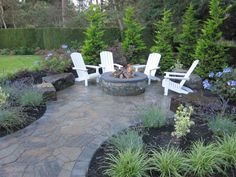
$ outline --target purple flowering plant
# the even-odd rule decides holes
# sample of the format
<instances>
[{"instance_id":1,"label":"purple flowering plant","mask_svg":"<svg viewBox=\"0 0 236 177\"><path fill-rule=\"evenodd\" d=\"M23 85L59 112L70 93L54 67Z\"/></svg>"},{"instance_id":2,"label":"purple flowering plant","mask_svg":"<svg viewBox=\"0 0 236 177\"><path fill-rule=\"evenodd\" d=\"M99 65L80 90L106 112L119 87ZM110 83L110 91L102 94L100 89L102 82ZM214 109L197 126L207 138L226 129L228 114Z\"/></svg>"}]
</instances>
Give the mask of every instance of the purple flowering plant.
<instances>
[{"instance_id":1,"label":"purple flowering plant","mask_svg":"<svg viewBox=\"0 0 236 177\"><path fill-rule=\"evenodd\" d=\"M51 51L49 51L45 54L44 59L43 61L42 59L42 67L47 71L51 73L61 73L65 71L66 69L70 67L71 63L70 57L70 53L68 53L68 45L64 44L59 47L61 48Z\"/></svg>"},{"instance_id":2,"label":"purple flowering plant","mask_svg":"<svg viewBox=\"0 0 236 177\"><path fill-rule=\"evenodd\" d=\"M219 96L222 103L222 113L225 113L225 111L228 105L229 101L234 100L236 100L236 72L230 67L226 67L221 73L221 71L216 73L212 72L209 73L209 78L204 80L203 82L203 86L204 88L209 90L213 93L218 95Z\"/></svg>"}]
</instances>

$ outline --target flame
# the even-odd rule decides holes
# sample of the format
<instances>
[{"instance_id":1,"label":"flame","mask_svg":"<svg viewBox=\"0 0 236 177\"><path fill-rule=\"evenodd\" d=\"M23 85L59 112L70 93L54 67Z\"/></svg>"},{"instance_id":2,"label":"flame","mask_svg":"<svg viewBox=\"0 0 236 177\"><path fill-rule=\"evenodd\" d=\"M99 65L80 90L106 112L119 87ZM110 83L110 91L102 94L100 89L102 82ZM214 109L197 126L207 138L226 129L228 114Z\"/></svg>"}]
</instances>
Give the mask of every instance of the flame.
<instances>
[{"instance_id":1,"label":"flame","mask_svg":"<svg viewBox=\"0 0 236 177\"><path fill-rule=\"evenodd\" d=\"M130 73L133 71L132 65L131 64L127 64L127 72Z\"/></svg>"}]
</instances>

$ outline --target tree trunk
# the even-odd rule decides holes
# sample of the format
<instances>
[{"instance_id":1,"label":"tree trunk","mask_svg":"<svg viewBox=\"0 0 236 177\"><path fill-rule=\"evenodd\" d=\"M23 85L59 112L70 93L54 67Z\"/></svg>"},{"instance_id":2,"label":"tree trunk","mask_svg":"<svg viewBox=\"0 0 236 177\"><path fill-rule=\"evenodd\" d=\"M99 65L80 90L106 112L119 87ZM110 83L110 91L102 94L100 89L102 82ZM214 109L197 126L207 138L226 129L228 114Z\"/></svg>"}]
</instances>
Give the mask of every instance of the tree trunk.
<instances>
[{"instance_id":1,"label":"tree trunk","mask_svg":"<svg viewBox=\"0 0 236 177\"><path fill-rule=\"evenodd\" d=\"M68 0L64 0L60 1L63 3L61 4L62 10L62 23L64 27L66 20L67 10Z\"/></svg>"},{"instance_id":2,"label":"tree trunk","mask_svg":"<svg viewBox=\"0 0 236 177\"><path fill-rule=\"evenodd\" d=\"M7 28L7 27L4 17L4 11L3 7L2 0L0 0L0 14L1 20L5 29Z\"/></svg>"},{"instance_id":3,"label":"tree trunk","mask_svg":"<svg viewBox=\"0 0 236 177\"><path fill-rule=\"evenodd\" d=\"M117 6L116 0L112 0L114 10L115 10L117 21L120 29L122 32L124 28L123 25L122 20L119 14L119 12Z\"/></svg>"}]
</instances>

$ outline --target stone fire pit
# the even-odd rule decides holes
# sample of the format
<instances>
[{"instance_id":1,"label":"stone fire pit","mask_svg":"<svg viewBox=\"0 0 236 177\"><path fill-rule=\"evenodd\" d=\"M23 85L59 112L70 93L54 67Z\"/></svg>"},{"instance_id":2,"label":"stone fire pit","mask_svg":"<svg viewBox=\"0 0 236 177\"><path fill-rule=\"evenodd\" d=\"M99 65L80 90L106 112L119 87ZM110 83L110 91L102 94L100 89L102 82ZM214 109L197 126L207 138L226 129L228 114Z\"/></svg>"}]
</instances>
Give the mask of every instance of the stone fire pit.
<instances>
[{"instance_id":1,"label":"stone fire pit","mask_svg":"<svg viewBox=\"0 0 236 177\"><path fill-rule=\"evenodd\" d=\"M116 78L112 76L112 72L105 72L107 73L103 73L100 78L100 86L105 93L116 96L133 96L141 94L145 92L145 88L147 85L147 77L145 74L138 72L134 72L133 74L133 78L125 79Z\"/></svg>"}]
</instances>

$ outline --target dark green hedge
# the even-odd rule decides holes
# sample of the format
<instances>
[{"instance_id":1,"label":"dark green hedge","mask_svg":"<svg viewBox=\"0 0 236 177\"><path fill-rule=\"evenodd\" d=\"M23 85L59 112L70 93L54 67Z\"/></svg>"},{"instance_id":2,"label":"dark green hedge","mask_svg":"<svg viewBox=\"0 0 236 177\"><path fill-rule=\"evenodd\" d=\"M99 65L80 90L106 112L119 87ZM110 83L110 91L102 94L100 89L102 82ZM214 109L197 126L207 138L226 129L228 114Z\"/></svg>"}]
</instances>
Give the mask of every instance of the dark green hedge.
<instances>
[{"instance_id":1,"label":"dark green hedge","mask_svg":"<svg viewBox=\"0 0 236 177\"><path fill-rule=\"evenodd\" d=\"M83 42L85 36L84 33L85 29L75 28L35 28L31 29L0 29L0 49L7 48L12 49L22 47L28 47L30 48L39 47L42 49L54 49L60 47L61 44L67 44L75 40ZM120 33L119 29L111 28L107 29L106 30L104 39L107 43L108 44L112 44L114 40L120 39Z\"/></svg>"}]
</instances>

